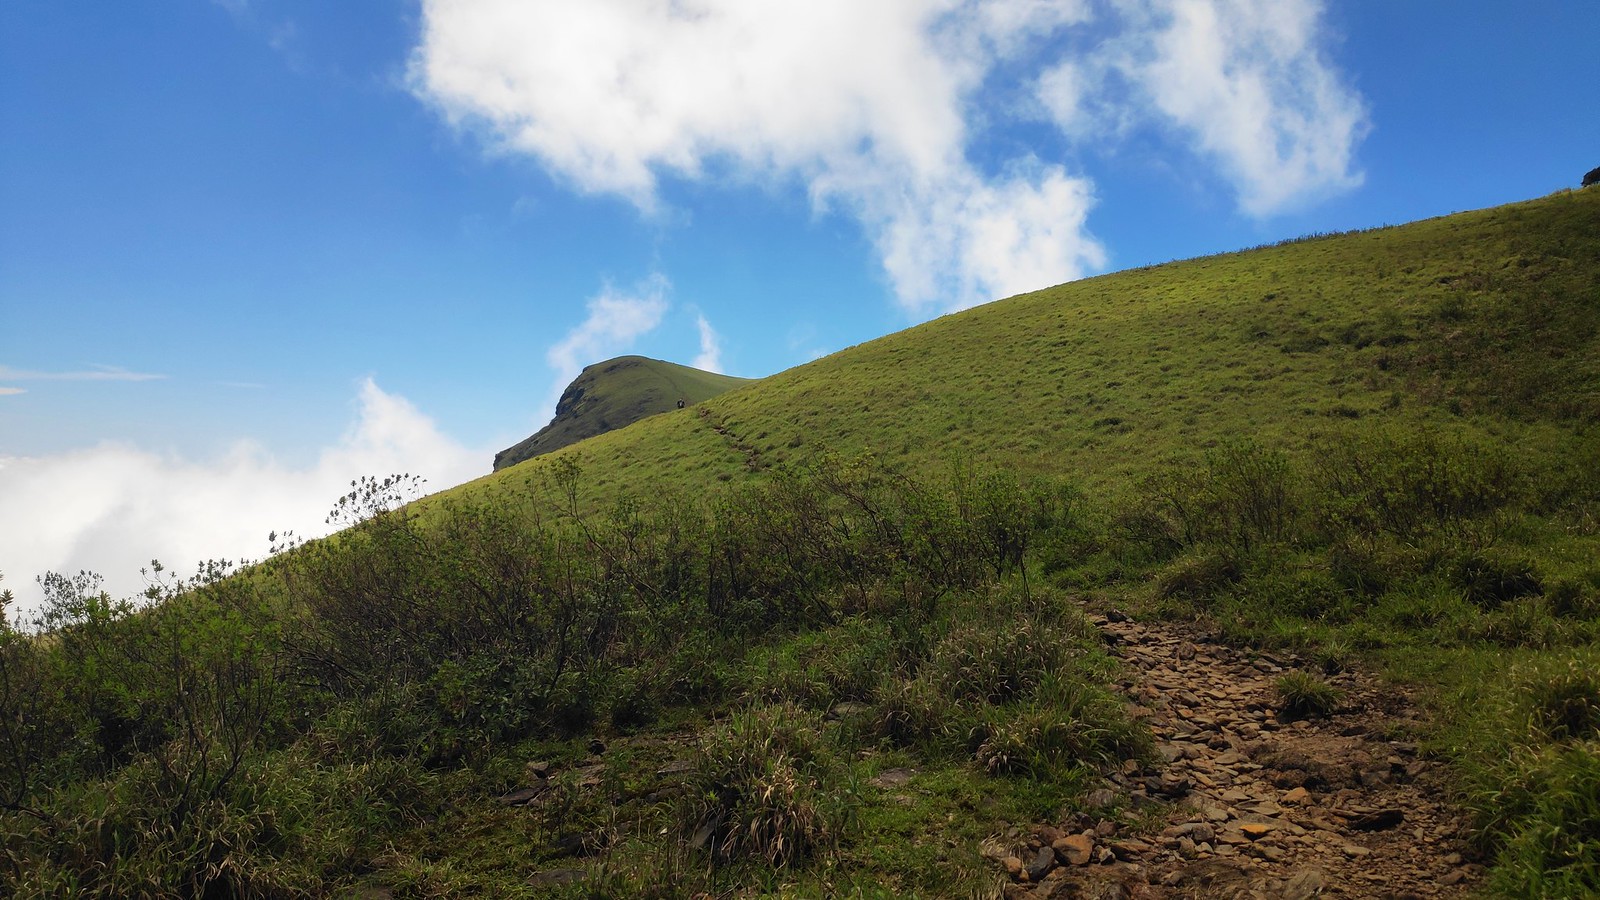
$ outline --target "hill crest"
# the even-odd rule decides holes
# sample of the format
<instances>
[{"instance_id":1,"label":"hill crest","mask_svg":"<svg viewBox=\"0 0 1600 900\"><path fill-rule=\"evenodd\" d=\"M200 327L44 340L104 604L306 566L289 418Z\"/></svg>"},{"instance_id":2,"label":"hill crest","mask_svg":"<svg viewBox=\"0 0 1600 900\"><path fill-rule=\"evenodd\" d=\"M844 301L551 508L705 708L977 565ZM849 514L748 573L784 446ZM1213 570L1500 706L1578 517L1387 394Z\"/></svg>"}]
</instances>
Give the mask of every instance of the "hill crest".
<instances>
[{"instance_id":1,"label":"hill crest","mask_svg":"<svg viewBox=\"0 0 1600 900\"><path fill-rule=\"evenodd\" d=\"M707 400L751 381L636 355L623 355L587 366L563 391L551 422L532 435L495 455L493 467L495 471L629 425L647 417Z\"/></svg>"}]
</instances>

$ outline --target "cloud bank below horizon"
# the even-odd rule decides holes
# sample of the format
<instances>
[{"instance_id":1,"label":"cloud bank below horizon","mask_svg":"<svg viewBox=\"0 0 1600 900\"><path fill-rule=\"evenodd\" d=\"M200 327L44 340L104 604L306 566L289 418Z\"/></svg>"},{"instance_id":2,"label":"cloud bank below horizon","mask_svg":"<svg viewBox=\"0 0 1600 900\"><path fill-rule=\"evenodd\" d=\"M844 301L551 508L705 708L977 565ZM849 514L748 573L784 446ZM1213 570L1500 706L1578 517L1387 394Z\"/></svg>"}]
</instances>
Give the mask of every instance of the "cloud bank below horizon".
<instances>
[{"instance_id":1,"label":"cloud bank below horizon","mask_svg":"<svg viewBox=\"0 0 1600 900\"><path fill-rule=\"evenodd\" d=\"M354 478L406 472L426 478L426 490L437 491L485 473L487 452L464 447L439 431L435 423L404 398L384 391L368 378L357 389L355 420L337 443L323 449L311 465L295 469L279 463L258 444L242 440L220 459L198 461L166 456L114 441L51 456L0 458L0 508L27 512L0 517L0 585L14 592L23 611L36 605L41 596L33 579L50 570L69 574L85 568L105 576L105 588L116 597L137 596L145 586L138 573L154 559L183 575L201 560L259 558L267 554L269 531L292 530L303 538L327 534L324 516Z\"/></svg>"}]
</instances>

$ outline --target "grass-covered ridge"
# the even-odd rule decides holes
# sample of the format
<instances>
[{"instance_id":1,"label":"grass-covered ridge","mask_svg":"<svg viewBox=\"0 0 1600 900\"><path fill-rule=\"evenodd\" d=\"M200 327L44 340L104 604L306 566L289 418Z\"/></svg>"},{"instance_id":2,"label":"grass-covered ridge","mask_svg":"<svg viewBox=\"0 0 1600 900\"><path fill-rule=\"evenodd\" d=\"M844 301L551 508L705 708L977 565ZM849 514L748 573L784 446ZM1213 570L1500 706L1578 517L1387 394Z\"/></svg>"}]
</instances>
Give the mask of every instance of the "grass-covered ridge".
<instances>
[{"instance_id":1,"label":"grass-covered ridge","mask_svg":"<svg viewBox=\"0 0 1600 900\"><path fill-rule=\"evenodd\" d=\"M583 456L600 493L647 492L664 481L696 490L811 456L820 448L892 458L925 472L941 468L952 454L1021 471L1072 475L1089 485L1115 487L1232 436L1302 447L1308 436L1349 420L1523 429L1536 440L1540 424L1567 427L1600 419L1600 313L1594 305L1600 193L1581 191L1395 227L1300 240L1282 245L1110 274L1007 299L880 338L762 380L759 385L564 450ZM536 476L522 469L463 488L471 492Z\"/></svg>"},{"instance_id":2,"label":"grass-covered ridge","mask_svg":"<svg viewBox=\"0 0 1600 900\"><path fill-rule=\"evenodd\" d=\"M1110 691L1120 674L1081 610L1106 606L1205 622L1242 646L1290 647L1328 667L1374 667L1428 690L1437 723L1415 740L1452 766L1496 890L1508 896L1580 896L1600 889L1594 798L1600 795L1600 682L1594 677L1600 601L1600 191L1585 191L1395 228L1313 239L1067 284L935 321L604 435L409 506L405 480L364 481L335 510L357 528L283 553L238 578L219 568L157 589L143 612L101 594L93 577L48 578L45 619L0 635L0 887L19 896L306 896L382 887L397 896L972 895L995 891L1001 874L980 848L1012 827L1074 814L1110 767L1156 772L1147 734ZM1283 702L1323 715L1338 705L1315 680L1283 680ZM1142 813L1112 805L1122 827L1138 831Z\"/></svg>"},{"instance_id":3,"label":"grass-covered ridge","mask_svg":"<svg viewBox=\"0 0 1600 900\"><path fill-rule=\"evenodd\" d=\"M660 413L698 403L745 384L750 380L638 356L622 356L587 366L561 394L553 420L530 437L495 455L494 470L499 470Z\"/></svg>"}]
</instances>

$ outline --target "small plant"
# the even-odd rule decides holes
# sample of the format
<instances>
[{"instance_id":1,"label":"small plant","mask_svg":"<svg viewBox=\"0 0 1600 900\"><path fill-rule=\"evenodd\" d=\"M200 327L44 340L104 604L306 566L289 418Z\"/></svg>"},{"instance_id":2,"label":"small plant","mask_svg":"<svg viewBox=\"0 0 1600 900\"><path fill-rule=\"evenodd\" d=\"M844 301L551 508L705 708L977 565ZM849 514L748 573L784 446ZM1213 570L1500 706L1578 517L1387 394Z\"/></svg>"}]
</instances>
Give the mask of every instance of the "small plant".
<instances>
[{"instance_id":1,"label":"small plant","mask_svg":"<svg viewBox=\"0 0 1600 900\"><path fill-rule=\"evenodd\" d=\"M1314 656L1316 663L1325 675L1335 675L1347 671L1354 656L1354 649L1347 641L1340 639L1326 642L1315 651Z\"/></svg>"},{"instance_id":2,"label":"small plant","mask_svg":"<svg viewBox=\"0 0 1600 900\"><path fill-rule=\"evenodd\" d=\"M1279 678L1274 685L1280 699L1280 708L1284 714L1292 718L1329 717L1333 712L1344 694L1341 690L1314 675L1304 672L1293 672Z\"/></svg>"},{"instance_id":3,"label":"small plant","mask_svg":"<svg viewBox=\"0 0 1600 900\"><path fill-rule=\"evenodd\" d=\"M739 713L705 738L691 782L691 792L682 817L691 846L708 849L717 860L759 859L778 869L809 857L816 849L836 843L850 817L849 792L840 766L824 744L821 717L792 705L785 704Z\"/></svg>"}]
</instances>

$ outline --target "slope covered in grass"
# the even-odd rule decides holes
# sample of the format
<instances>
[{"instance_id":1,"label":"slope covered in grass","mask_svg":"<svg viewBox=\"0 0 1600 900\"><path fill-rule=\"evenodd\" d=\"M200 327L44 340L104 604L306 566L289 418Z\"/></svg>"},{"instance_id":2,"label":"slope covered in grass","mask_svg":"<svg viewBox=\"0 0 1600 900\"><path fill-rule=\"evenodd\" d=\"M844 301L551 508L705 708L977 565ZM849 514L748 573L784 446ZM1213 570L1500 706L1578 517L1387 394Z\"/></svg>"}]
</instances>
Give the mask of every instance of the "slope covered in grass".
<instances>
[{"instance_id":1,"label":"slope covered in grass","mask_svg":"<svg viewBox=\"0 0 1600 900\"><path fill-rule=\"evenodd\" d=\"M587 366L561 394L553 420L530 437L496 454L493 467L496 471L584 440L631 424L649 416L704 401L748 382L748 380L638 356L623 356Z\"/></svg>"},{"instance_id":2,"label":"slope covered in grass","mask_svg":"<svg viewBox=\"0 0 1600 900\"><path fill-rule=\"evenodd\" d=\"M281 553L241 578L210 567L190 582L159 582L143 611L104 596L92 576L48 579L46 613L28 629L0 628L0 890L24 897L391 895L396 896L973 896L999 893L1006 871L984 854L1041 823L1109 821L1118 834L1154 836L1167 812L1141 785L1164 783L1151 732L1115 692L1127 679L1085 610L1168 617L1188 634L1305 661L1282 699L1335 715L1319 675L1353 666L1414 684L1433 717L1382 733L1448 765L1492 888L1507 896L1585 896L1600 891L1595 799L1600 793L1600 346L1600 189L1386 229L1311 239L1067 284L937 320L589 439L408 506L405 478L363 480L332 513L355 528Z\"/></svg>"},{"instance_id":3,"label":"slope covered in grass","mask_svg":"<svg viewBox=\"0 0 1600 900\"><path fill-rule=\"evenodd\" d=\"M1587 190L1391 228L1299 240L1271 247L1112 274L1014 297L902 331L764 379L758 385L564 450L582 457L599 492L647 492L659 481L696 489L811 457L820 450L875 453L927 472L956 455L1025 472L1071 474L1088 484L1113 487L1234 435L1302 445L1307 436L1347 422L1465 422L1475 428L1508 428L1537 440L1538 425L1572 428L1600 419L1600 303L1596 299L1600 246L1600 191ZM535 476L531 468L499 475L502 485ZM486 479L464 489L493 488Z\"/></svg>"}]
</instances>

